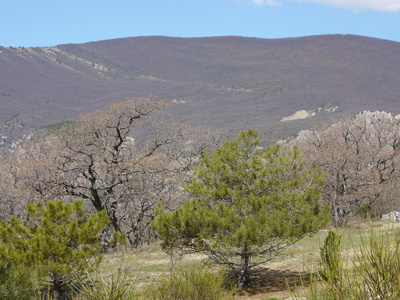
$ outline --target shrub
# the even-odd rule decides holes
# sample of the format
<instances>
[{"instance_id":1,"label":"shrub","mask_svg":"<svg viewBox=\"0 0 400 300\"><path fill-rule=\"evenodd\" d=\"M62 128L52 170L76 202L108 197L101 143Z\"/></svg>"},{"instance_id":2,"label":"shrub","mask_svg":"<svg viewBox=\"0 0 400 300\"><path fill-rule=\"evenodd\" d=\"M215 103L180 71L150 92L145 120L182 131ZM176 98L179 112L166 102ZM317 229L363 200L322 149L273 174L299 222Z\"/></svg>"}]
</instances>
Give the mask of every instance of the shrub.
<instances>
[{"instance_id":1,"label":"shrub","mask_svg":"<svg viewBox=\"0 0 400 300\"><path fill-rule=\"evenodd\" d=\"M398 234L393 235L389 232L379 235L372 231L368 240L362 242L360 249L360 253L358 256L358 263L356 268L362 280L361 283L361 290L366 291L368 299L382 299L391 298L399 299L400 281L400 239Z\"/></svg>"},{"instance_id":2,"label":"shrub","mask_svg":"<svg viewBox=\"0 0 400 300\"><path fill-rule=\"evenodd\" d=\"M162 278L158 283L150 286L147 291L146 295L148 299L159 300L176 300L180 299L203 300L210 299L217 300L232 299L233 297L232 293L225 288L226 284L226 276L221 272L215 272L209 267L205 265L195 264L187 266L181 267L176 267L169 277Z\"/></svg>"},{"instance_id":3,"label":"shrub","mask_svg":"<svg viewBox=\"0 0 400 300\"><path fill-rule=\"evenodd\" d=\"M372 205L368 203L363 205L359 208L356 211L356 215L359 216L364 219L373 219L377 218L377 214L373 211L372 206Z\"/></svg>"}]
</instances>

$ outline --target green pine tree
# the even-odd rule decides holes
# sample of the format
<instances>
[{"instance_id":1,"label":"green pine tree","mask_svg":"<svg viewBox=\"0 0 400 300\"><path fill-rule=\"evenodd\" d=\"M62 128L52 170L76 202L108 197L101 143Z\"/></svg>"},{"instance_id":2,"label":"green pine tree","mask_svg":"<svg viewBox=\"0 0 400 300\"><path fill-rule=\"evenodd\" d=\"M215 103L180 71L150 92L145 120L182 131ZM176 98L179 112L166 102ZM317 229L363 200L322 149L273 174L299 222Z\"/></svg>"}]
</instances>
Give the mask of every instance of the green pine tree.
<instances>
[{"instance_id":1,"label":"green pine tree","mask_svg":"<svg viewBox=\"0 0 400 300\"><path fill-rule=\"evenodd\" d=\"M329 222L328 210L319 205L324 179L323 174L315 165L305 166L296 147L284 153L279 145L270 146L263 151L259 145L259 135L253 130L240 133L237 140L225 142L211 154L205 151L199 165L195 170L191 182L182 185L194 197L172 212L168 212L159 207L152 225L158 232L162 241L161 246L170 254L174 248L186 252L193 251L206 253L214 262L228 266L236 273L238 280L238 287L242 288L246 286L249 280L249 270L258 265L268 262L282 251L305 236L314 233Z\"/></svg>"},{"instance_id":2,"label":"green pine tree","mask_svg":"<svg viewBox=\"0 0 400 300\"><path fill-rule=\"evenodd\" d=\"M82 200L78 200L73 203L55 202L49 201L46 205L40 202L27 205L28 218L22 222L16 218L12 218L7 222L3 220L0 224L0 261L7 263L9 267L17 267L23 265L30 267L42 268L49 277L56 298L64 299L66 287L92 266L100 262L101 258L99 252L102 247L100 236L101 230L107 227L109 220L105 211L98 212L90 217L84 211Z\"/></svg>"}]
</instances>

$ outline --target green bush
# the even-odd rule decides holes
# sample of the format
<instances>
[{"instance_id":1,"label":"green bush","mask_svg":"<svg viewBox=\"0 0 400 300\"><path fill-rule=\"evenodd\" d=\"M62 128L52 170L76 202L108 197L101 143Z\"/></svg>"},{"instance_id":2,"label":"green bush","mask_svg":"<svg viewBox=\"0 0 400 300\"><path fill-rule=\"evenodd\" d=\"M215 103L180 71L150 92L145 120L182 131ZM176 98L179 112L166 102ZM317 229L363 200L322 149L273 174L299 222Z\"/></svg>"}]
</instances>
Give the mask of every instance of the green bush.
<instances>
[{"instance_id":1,"label":"green bush","mask_svg":"<svg viewBox=\"0 0 400 300\"><path fill-rule=\"evenodd\" d=\"M372 206L372 205L368 203L363 205L359 208L356 211L356 215L359 216L364 219L373 219L377 218L377 214L373 211Z\"/></svg>"},{"instance_id":2,"label":"green bush","mask_svg":"<svg viewBox=\"0 0 400 300\"><path fill-rule=\"evenodd\" d=\"M187 266L178 267L167 277L163 278L156 284L150 285L146 293L147 299L160 300L176 300L180 299L203 300L209 299L218 300L232 299L233 297L232 291L229 291L226 287L226 276L221 272L215 272L209 267L205 265L195 264Z\"/></svg>"}]
</instances>

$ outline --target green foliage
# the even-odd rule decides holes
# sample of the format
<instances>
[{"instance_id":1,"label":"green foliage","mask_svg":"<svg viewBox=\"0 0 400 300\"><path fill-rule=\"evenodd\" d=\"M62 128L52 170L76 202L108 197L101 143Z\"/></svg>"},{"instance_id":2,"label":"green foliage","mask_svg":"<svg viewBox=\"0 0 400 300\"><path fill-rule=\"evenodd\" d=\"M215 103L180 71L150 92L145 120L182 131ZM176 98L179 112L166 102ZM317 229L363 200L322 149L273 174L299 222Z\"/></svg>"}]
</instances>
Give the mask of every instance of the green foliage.
<instances>
[{"instance_id":1,"label":"green foliage","mask_svg":"<svg viewBox=\"0 0 400 300\"><path fill-rule=\"evenodd\" d=\"M356 210L356 215L359 216L364 219L373 219L377 217L376 213L372 211L372 205L369 203L363 205Z\"/></svg>"},{"instance_id":2,"label":"green foliage","mask_svg":"<svg viewBox=\"0 0 400 300\"><path fill-rule=\"evenodd\" d=\"M177 300L181 299L202 300L214 299L217 300L233 299L233 294L225 288L226 285L224 273L220 272L215 272L207 266L198 264L175 268L169 277L164 277L156 284L151 285L147 290L146 299L161 300Z\"/></svg>"},{"instance_id":3,"label":"green foliage","mask_svg":"<svg viewBox=\"0 0 400 300\"><path fill-rule=\"evenodd\" d=\"M37 280L36 276L38 271L32 267L28 267L24 265L10 265L3 261L0 261L0 299L7 300L22 299L31 299L32 294L37 288L36 284Z\"/></svg>"},{"instance_id":4,"label":"green foliage","mask_svg":"<svg viewBox=\"0 0 400 300\"><path fill-rule=\"evenodd\" d=\"M211 154L205 152L199 165L194 171L192 182L183 184L185 190L191 193L193 197L173 212L166 212L160 207L152 224L162 240L161 247L170 252L176 249L187 251L202 251L217 263L228 265L238 275L238 286L242 287L248 283L248 269L270 260L286 248L306 235L314 233L329 221L328 210L319 206L318 202L321 196L321 189L324 183L323 175L315 165L305 166L296 147L286 152L282 151L279 145L270 146L264 151L260 151L258 134L253 129L239 134L238 140L225 142Z\"/></svg>"},{"instance_id":5,"label":"green foliage","mask_svg":"<svg viewBox=\"0 0 400 300\"><path fill-rule=\"evenodd\" d=\"M78 200L73 203L55 202L49 201L46 205L40 202L27 205L28 218L22 222L16 218L11 218L9 222L1 221L0 226L0 260L12 267L23 265L28 267L43 268L45 273L49 276L56 297L62 297L67 286L81 274L100 262L101 258L99 251L102 247L99 235L102 229L106 227L109 221L105 211L99 212L89 217L84 211L82 200ZM91 257L94 261L88 262Z\"/></svg>"},{"instance_id":6,"label":"green foliage","mask_svg":"<svg viewBox=\"0 0 400 300\"><path fill-rule=\"evenodd\" d=\"M4 123L8 123L19 116L21 114L17 113L15 114L14 114L5 121L4 122Z\"/></svg>"},{"instance_id":7,"label":"green foliage","mask_svg":"<svg viewBox=\"0 0 400 300\"><path fill-rule=\"evenodd\" d=\"M330 230L327 237L325 238L324 245L320 250L320 253L323 270L319 273L324 280L331 280L336 283L340 278L342 270L340 254L340 249L341 235L337 235L334 231Z\"/></svg>"},{"instance_id":8,"label":"green foliage","mask_svg":"<svg viewBox=\"0 0 400 300\"><path fill-rule=\"evenodd\" d=\"M57 123L49 124L50 125L41 126L40 129L44 129L50 132L51 131L55 131L63 129L69 129L67 128L72 127L77 124L76 123L75 121L71 121L68 120Z\"/></svg>"},{"instance_id":9,"label":"green foliage","mask_svg":"<svg viewBox=\"0 0 400 300\"><path fill-rule=\"evenodd\" d=\"M5 98L13 96L10 94L12 93L1 92L0 93L0 98Z\"/></svg>"}]
</instances>

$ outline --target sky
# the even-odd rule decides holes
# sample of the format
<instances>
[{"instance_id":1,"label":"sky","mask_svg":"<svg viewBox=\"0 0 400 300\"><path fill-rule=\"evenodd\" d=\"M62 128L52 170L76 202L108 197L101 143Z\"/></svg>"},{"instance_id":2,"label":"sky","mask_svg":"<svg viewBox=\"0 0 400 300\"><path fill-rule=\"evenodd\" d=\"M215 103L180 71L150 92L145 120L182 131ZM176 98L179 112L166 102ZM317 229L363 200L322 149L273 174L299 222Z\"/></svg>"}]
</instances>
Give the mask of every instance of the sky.
<instances>
[{"instance_id":1,"label":"sky","mask_svg":"<svg viewBox=\"0 0 400 300\"><path fill-rule=\"evenodd\" d=\"M229 35L266 38L280 38L327 34L354 34L391 40L400 42L400 0L0 0L0 46L27 47L38 47L55 46L59 44L78 43L125 37L161 35L179 37L225 36Z\"/></svg>"}]
</instances>

